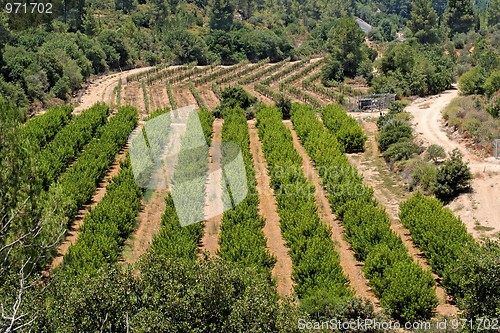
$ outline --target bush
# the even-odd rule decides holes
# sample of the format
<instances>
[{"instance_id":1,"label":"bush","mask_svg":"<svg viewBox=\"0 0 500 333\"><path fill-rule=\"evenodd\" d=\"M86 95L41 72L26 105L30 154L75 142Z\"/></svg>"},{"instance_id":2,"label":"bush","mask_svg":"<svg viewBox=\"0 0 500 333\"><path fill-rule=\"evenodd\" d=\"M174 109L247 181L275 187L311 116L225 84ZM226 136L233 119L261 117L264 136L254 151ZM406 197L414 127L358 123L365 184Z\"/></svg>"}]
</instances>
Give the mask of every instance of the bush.
<instances>
[{"instance_id":1,"label":"bush","mask_svg":"<svg viewBox=\"0 0 500 333\"><path fill-rule=\"evenodd\" d=\"M489 97L493 96L500 88L500 70L497 70L490 74L490 75L485 81L483 86L485 94Z\"/></svg>"},{"instance_id":2,"label":"bush","mask_svg":"<svg viewBox=\"0 0 500 333\"><path fill-rule=\"evenodd\" d=\"M391 145L389 147L383 154L384 158L389 162L393 163L398 161L407 160L411 158L415 155L419 153L419 148L416 144L409 140L405 140L398 142Z\"/></svg>"},{"instance_id":3,"label":"bush","mask_svg":"<svg viewBox=\"0 0 500 333\"><path fill-rule=\"evenodd\" d=\"M478 324L478 318L494 318L498 317L500 306L500 266L498 263L500 256L500 243L491 241L487 241L476 251L463 251L459 257L455 273L458 277L462 277L460 287L461 296L458 300L459 306L464 309L464 317Z\"/></svg>"},{"instance_id":4,"label":"bush","mask_svg":"<svg viewBox=\"0 0 500 333\"><path fill-rule=\"evenodd\" d=\"M331 80L342 82L344 79L344 73L342 65L339 61L329 58L323 66L321 72L321 76L323 84Z\"/></svg>"},{"instance_id":5,"label":"bush","mask_svg":"<svg viewBox=\"0 0 500 333\"><path fill-rule=\"evenodd\" d=\"M434 185L434 192L437 197L443 200L449 200L461 193L469 189L470 189L470 183L472 179L472 174L469 167L462 159L462 155L458 149L456 149L451 152L449 157L439 168L436 177L436 181Z\"/></svg>"},{"instance_id":6,"label":"bush","mask_svg":"<svg viewBox=\"0 0 500 333\"><path fill-rule=\"evenodd\" d=\"M407 123L402 121L396 120L390 121L381 128L380 133L377 139L379 150L382 152L386 151L389 147L391 145L400 141L405 140L410 140L412 137L412 127Z\"/></svg>"},{"instance_id":7,"label":"bush","mask_svg":"<svg viewBox=\"0 0 500 333\"><path fill-rule=\"evenodd\" d=\"M223 109L224 108L234 108L239 107L243 109L247 109L248 108L257 102L257 98L251 95L241 86L237 85L238 86L234 86L226 88L221 92L221 98L222 96L221 102L219 107Z\"/></svg>"},{"instance_id":8,"label":"bush","mask_svg":"<svg viewBox=\"0 0 500 333\"><path fill-rule=\"evenodd\" d=\"M439 145L435 144L431 144L427 149L425 155L425 159L428 161L432 161L436 163L441 159L447 158L446 157L446 153L443 147Z\"/></svg>"},{"instance_id":9,"label":"bush","mask_svg":"<svg viewBox=\"0 0 500 333\"><path fill-rule=\"evenodd\" d=\"M471 70L463 74L459 81L459 87L462 93L467 95L472 94L483 94L483 85L485 81L485 77L483 68L476 67Z\"/></svg>"},{"instance_id":10,"label":"bush","mask_svg":"<svg viewBox=\"0 0 500 333\"><path fill-rule=\"evenodd\" d=\"M437 168L434 164L424 161L419 158L410 161L405 165L406 170L409 174L410 189L419 186L426 192L433 192L433 187L435 183L436 179L437 172Z\"/></svg>"},{"instance_id":11,"label":"bush","mask_svg":"<svg viewBox=\"0 0 500 333\"><path fill-rule=\"evenodd\" d=\"M427 318L431 316L433 310L439 303L438 299L433 289L434 281L430 272L426 271L422 273L421 268L414 262L406 260L397 262L387 270L389 271L385 273L390 282L384 292L381 304L388 309L394 318L406 321L416 320L414 318Z\"/></svg>"},{"instance_id":12,"label":"bush","mask_svg":"<svg viewBox=\"0 0 500 333\"><path fill-rule=\"evenodd\" d=\"M321 114L325 125L337 138L339 142L344 148L346 152L350 152L363 151L366 140L366 137L358 122L346 113L339 104L334 105L328 105L321 110Z\"/></svg>"}]
</instances>

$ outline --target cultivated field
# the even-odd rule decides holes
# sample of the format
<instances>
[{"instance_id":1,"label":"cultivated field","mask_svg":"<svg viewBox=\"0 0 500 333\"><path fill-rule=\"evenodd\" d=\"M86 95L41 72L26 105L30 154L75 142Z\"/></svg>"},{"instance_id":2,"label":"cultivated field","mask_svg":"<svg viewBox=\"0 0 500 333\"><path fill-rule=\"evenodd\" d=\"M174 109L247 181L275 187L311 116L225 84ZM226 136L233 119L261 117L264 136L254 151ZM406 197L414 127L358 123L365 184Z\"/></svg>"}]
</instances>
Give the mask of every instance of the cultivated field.
<instances>
[{"instance_id":1,"label":"cultivated field","mask_svg":"<svg viewBox=\"0 0 500 333\"><path fill-rule=\"evenodd\" d=\"M163 66L131 70L97 79L82 95L74 112L78 119L91 111L83 111L100 100L112 106L129 105L139 109L138 120L128 113L129 107L102 113L100 126L109 129L96 131L102 136L116 136L117 145L107 148L107 162L98 167L98 176L91 179L96 185L74 203L79 209L66 216L71 233L64 235L56 257L48 265L47 272L62 264L66 269L77 270L82 266L95 264L86 261L84 252L97 256L104 262L136 263L142 255L151 249L173 256L196 260L201 256L219 256L231 262L257 268L275 279L279 295L295 297L299 301L317 300L327 295L337 298L359 296L372 301L377 312L385 308L396 319L410 320L438 315L455 315L458 311L441 282L441 274L447 263L437 265L432 251L422 241L431 236L421 231L412 219L414 214L402 201L410 196L398 191L398 179L394 180L394 193L387 189L386 181L378 179L385 166L374 171L369 164L381 158L374 148L374 129L365 123L362 127L337 106L326 106L360 93L363 87L341 86L327 89L321 85L319 73L323 59L318 59L270 64L265 60L254 64L245 63L232 66ZM223 177L214 174L226 157L218 146L219 142L233 142L241 149L246 172L249 195L235 208L201 223L181 228L169 189L159 189L143 192L134 184L128 154L129 144L126 140L130 133L140 134L145 121L173 109L196 104L206 142L210 147L202 157L180 154L178 159L207 173L207 181L197 185L200 192L208 194L199 203L201 208L211 200L223 205L219 188ZM221 89L238 83L267 105L276 101L281 94L304 105L294 105L291 119L282 121L279 110L268 105L257 110L256 119L247 120L241 109L224 112L221 119L214 119L209 110L218 105ZM431 142L438 141L447 148L459 145L440 135L438 128L415 105L409 110L414 114L418 133ZM182 132L171 133L164 143L179 150L195 140ZM482 203L495 210L495 195L490 201L482 190L485 186L478 175L474 185ZM473 172L498 172L497 168L471 159ZM74 164L81 163L89 149L80 145L75 151L83 151ZM357 145L366 146L362 128L368 135L365 153L356 152ZM105 213L106 209L123 212L117 218ZM449 226L460 229L461 223L451 217ZM490 214L485 222L496 227L495 216ZM450 101L437 99L436 109ZM489 213L479 205L480 218ZM426 213L441 214L442 206ZM151 144L159 143L163 138L149 138ZM188 119L186 134L194 124ZM118 178L121 187L122 198L116 186ZM47 178L47 185L57 177L53 175ZM89 242L98 236L102 242ZM113 244L105 249L98 247L104 244ZM174 175L189 171L177 170ZM422 202L422 207L434 204Z\"/></svg>"}]
</instances>

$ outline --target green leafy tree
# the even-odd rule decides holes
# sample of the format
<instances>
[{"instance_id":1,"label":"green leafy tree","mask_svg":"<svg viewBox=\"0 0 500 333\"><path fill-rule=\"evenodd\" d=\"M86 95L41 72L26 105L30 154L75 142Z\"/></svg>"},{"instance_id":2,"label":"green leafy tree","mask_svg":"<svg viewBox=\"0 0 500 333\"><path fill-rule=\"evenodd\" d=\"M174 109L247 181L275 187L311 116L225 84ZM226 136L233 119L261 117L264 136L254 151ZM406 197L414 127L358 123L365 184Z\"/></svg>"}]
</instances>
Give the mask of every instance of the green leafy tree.
<instances>
[{"instance_id":1,"label":"green leafy tree","mask_svg":"<svg viewBox=\"0 0 500 333\"><path fill-rule=\"evenodd\" d=\"M427 149L425 157L425 159L429 161L434 161L432 162L437 163L438 160L446 158L446 153L443 147L439 145L435 144L431 144Z\"/></svg>"},{"instance_id":2,"label":"green leafy tree","mask_svg":"<svg viewBox=\"0 0 500 333\"><path fill-rule=\"evenodd\" d=\"M432 0L432 5L439 17L441 17L444 13L448 4L448 1L446 0L434 0L433 2Z\"/></svg>"},{"instance_id":3,"label":"green leafy tree","mask_svg":"<svg viewBox=\"0 0 500 333\"><path fill-rule=\"evenodd\" d=\"M499 242L487 241L476 251L464 251L459 258L457 266L456 274L462 277L460 289L464 292L458 300L459 306L464 309L464 317L475 322L480 318L497 318L500 311L500 267L499 263L500 253L500 246Z\"/></svg>"},{"instance_id":4,"label":"green leafy tree","mask_svg":"<svg viewBox=\"0 0 500 333\"><path fill-rule=\"evenodd\" d=\"M421 43L434 43L438 42L437 28L438 20L438 16L436 12L432 6L430 0L414 0L412 4L411 20L407 24L408 27L412 32L415 38Z\"/></svg>"},{"instance_id":5,"label":"green leafy tree","mask_svg":"<svg viewBox=\"0 0 500 333\"><path fill-rule=\"evenodd\" d=\"M340 82L343 81L344 77L344 71L342 63L332 57L329 57L323 66L321 72L321 76L323 84L326 85L328 81L332 80Z\"/></svg>"},{"instance_id":6,"label":"green leafy tree","mask_svg":"<svg viewBox=\"0 0 500 333\"><path fill-rule=\"evenodd\" d=\"M390 121L380 129L380 133L377 139L378 143L379 150L383 152L387 150L391 145L401 141L410 140L412 137L412 127L406 122L397 120Z\"/></svg>"},{"instance_id":7,"label":"green leafy tree","mask_svg":"<svg viewBox=\"0 0 500 333\"><path fill-rule=\"evenodd\" d=\"M290 114L292 106L291 100L287 97L283 95L280 95L277 102L276 101L276 105L280 110L283 116L283 119L290 119Z\"/></svg>"},{"instance_id":8,"label":"green leafy tree","mask_svg":"<svg viewBox=\"0 0 500 333\"><path fill-rule=\"evenodd\" d=\"M229 31L233 23L234 6L231 0L209 0L209 25L211 29Z\"/></svg>"},{"instance_id":9,"label":"green leafy tree","mask_svg":"<svg viewBox=\"0 0 500 333\"><path fill-rule=\"evenodd\" d=\"M328 48L333 58L341 63L345 76L350 77L354 77L361 62L362 62L364 55L362 51L362 46L364 42L364 34L353 18L349 17L345 17L337 20L329 33Z\"/></svg>"},{"instance_id":10,"label":"green leafy tree","mask_svg":"<svg viewBox=\"0 0 500 333\"><path fill-rule=\"evenodd\" d=\"M492 27L500 23L500 0L491 0L488 7L486 14L487 21L489 26Z\"/></svg>"},{"instance_id":11,"label":"green leafy tree","mask_svg":"<svg viewBox=\"0 0 500 333\"><path fill-rule=\"evenodd\" d=\"M444 15L445 21L450 29L450 34L453 35L457 33L462 33L467 32L473 28L476 20L475 17L472 2L471 0L449 0L447 8Z\"/></svg>"},{"instance_id":12,"label":"green leafy tree","mask_svg":"<svg viewBox=\"0 0 500 333\"><path fill-rule=\"evenodd\" d=\"M434 186L434 192L437 197L443 200L448 200L469 189L472 178L472 174L468 165L462 159L463 156L457 148L450 153L449 157L439 168L436 177L436 182Z\"/></svg>"},{"instance_id":13,"label":"green leafy tree","mask_svg":"<svg viewBox=\"0 0 500 333\"><path fill-rule=\"evenodd\" d=\"M497 70L490 74L490 75L485 81L483 86L485 94L489 97L493 96L500 88L500 70Z\"/></svg>"},{"instance_id":14,"label":"green leafy tree","mask_svg":"<svg viewBox=\"0 0 500 333\"><path fill-rule=\"evenodd\" d=\"M380 33L381 33L385 41L391 41L394 39L394 35L396 31L396 27L393 21L389 19L382 19L379 24Z\"/></svg>"},{"instance_id":15,"label":"green leafy tree","mask_svg":"<svg viewBox=\"0 0 500 333\"><path fill-rule=\"evenodd\" d=\"M462 93L467 95L472 94L483 94L483 85L485 81L485 76L483 68L479 67L475 67L461 76L459 80L459 87Z\"/></svg>"}]
</instances>

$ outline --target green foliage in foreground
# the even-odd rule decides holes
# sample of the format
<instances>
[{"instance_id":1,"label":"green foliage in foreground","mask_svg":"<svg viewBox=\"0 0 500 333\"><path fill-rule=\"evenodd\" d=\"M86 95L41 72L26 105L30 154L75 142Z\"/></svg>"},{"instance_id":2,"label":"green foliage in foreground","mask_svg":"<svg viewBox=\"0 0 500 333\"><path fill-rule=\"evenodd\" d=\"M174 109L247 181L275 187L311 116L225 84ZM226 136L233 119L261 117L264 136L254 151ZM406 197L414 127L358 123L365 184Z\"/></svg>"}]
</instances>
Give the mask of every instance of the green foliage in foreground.
<instances>
[{"instance_id":1,"label":"green foliage in foreground","mask_svg":"<svg viewBox=\"0 0 500 333\"><path fill-rule=\"evenodd\" d=\"M63 274L57 274L52 278L48 287L39 291L40 295L31 301L32 311L39 314L32 330L38 332L72 333L83 332L112 332L116 333L135 332L218 332L222 333L245 332L300 332L297 327L298 318L305 316L299 313L294 305L287 301L280 302L274 286L266 275L253 270L234 266L222 260L200 261L188 261L151 254L142 259L138 274L112 266L105 266L94 274L84 274L73 278Z\"/></svg>"},{"instance_id":2,"label":"green foliage in foreground","mask_svg":"<svg viewBox=\"0 0 500 333\"><path fill-rule=\"evenodd\" d=\"M406 321L410 321L430 317L438 302L434 289L434 282L430 272L424 271L409 255L400 238L392 232L388 216L385 211L379 208L372 196L372 190L363 185L362 178L350 164L342 151L342 147L333 134L326 129L316 117L313 110L307 105L294 104L292 111L292 121L303 145L314 162L316 167L329 194L329 201L333 210L342 221L345 228L346 237L359 260L365 261L364 272L382 305L394 318Z\"/></svg>"}]
</instances>

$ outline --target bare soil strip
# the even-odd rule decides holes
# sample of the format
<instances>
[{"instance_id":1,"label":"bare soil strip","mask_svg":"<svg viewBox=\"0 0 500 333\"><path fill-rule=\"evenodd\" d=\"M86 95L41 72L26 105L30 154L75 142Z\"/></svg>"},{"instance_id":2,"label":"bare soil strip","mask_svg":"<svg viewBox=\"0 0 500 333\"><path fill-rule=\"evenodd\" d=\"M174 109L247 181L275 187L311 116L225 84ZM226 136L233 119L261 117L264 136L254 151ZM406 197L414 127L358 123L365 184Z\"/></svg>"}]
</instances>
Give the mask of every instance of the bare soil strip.
<instances>
[{"instance_id":1,"label":"bare soil strip","mask_svg":"<svg viewBox=\"0 0 500 333\"><path fill-rule=\"evenodd\" d=\"M141 84L137 82L133 82L125 85L126 96L124 96L126 99L126 103L124 104L128 104L133 106L137 108L139 112L139 114L143 115L145 114L144 99L142 88Z\"/></svg>"},{"instance_id":2,"label":"bare soil strip","mask_svg":"<svg viewBox=\"0 0 500 333\"><path fill-rule=\"evenodd\" d=\"M165 188L161 188L154 191L150 198L142 200L142 208L137 219L138 223L138 227L129 239L125 243L123 254L123 259L125 263L134 264L145 253L150 246L155 235L160 231L162 215L166 208L165 201L165 197L167 192Z\"/></svg>"},{"instance_id":3,"label":"bare soil strip","mask_svg":"<svg viewBox=\"0 0 500 333\"><path fill-rule=\"evenodd\" d=\"M209 169L208 182L206 188L206 199L205 216L211 216L214 210L219 211L223 211L222 191L221 148L223 119L215 119L213 123L213 133L211 146L209 149ZM215 256L219 249L218 237L220 232L223 214L219 214L219 215L211 217L205 221L204 228L204 233L201 242L199 252L201 254L206 252L211 256Z\"/></svg>"},{"instance_id":4,"label":"bare soil strip","mask_svg":"<svg viewBox=\"0 0 500 333\"><path fill-rule=\"evenodd\" d=\"M103 199L107 191L107 186L112 178L118 174L121 169L120 162L125 160L126 155L128 151L128 145L115 157L115 160L105 176L98 186L94 194L90 203L83 206L78 212L73 222L65 236L65 240L58 248L58 253L48 268L49 273L55 268L62 264L64 256L66 255L69 249L77 240L86 215Z\"/></svg>"},{"instance_id":5,"label":"bare soil strip","mask_svg":"<svg viewBox=\"0 0 500 333\"><path fill-rule=\"evenodd\" d=\"M256 171L257 187L259 198L259 213L266 221L263 230L267 240L267 247L271 255L275 256L277 261L273 269L272 274L277 282L277 288L279 295L284 296L292 295L293 291L292 270L293 270L292 263L286 244L281 235L280 220L277 210L277 203L273 191L270 186L270 179L267 169L267 164L265 160L261 144L255 124L255 119L248 122L250 138L250 145L254 167Z\"/></svg>"},{"instance_id":6,"label":"bare soil strip","mask_svg":"<svg viewBox=\"0 0 500 333\"><path fill-rule=\"evenodd\" d=\"M202 86L204 87L199 87L198 90L205 103L210 110L214 109L219 103L219 100L215 94L211 89L209 86Z\"/></svg>"},{"instance_id":7,"label":"bare soil strip","mask_svg":"<svg viewBox=\"0 0 500 333\"><path fill-rule=\"evenodd\" d=\"M355 291L356 296L368 299L373 303L377 312L381 310L379 302L371 289L368 285L368 281L364 276L361 268L363 264L356 260L348 242L343 238L344 232L343 227L331 210L326 192L322 185L321 179L311 160L301 143L293 127L292 121L284 121L284 124L290 129L293 139L294 146L302 159L302 167L305 177L315 186L315 199L318 209L319 215L322 221L325 221L332 231L332 238L336 245L336 249L339 254L340 264L344 272L349 279L351 287Z\"/></svg>"},{"instance_id":8,"label":"bare soil strip","mask_svg":"<svg viewBox=\"0 0 500 333\"><path fill-rule=\"evenodd\" d=\"M194 98L188 86L184 84L176 86L172 86L172 92L175 97L178 108L191 105L197 106L196 100Z\"/></svg>"},{"instance_id":9,"label":"bare soil strip","mask_svg":"<svg viewBox=\"0 0 500 333\"><path fill-rule=\"evenodd\" d=\"M364 131L368 137L365 152L353 154L348 154L349 161L362 173L364 182L374 190L374 195L377 200L386 210L389 216L391 223L391 228L403 241L409 253L418 264L425 270L432 271L423 253L414 244L411 237L410 231L402 225L399 219L399 204L408 197L410 193L405 190L387 167L383 159L378 152L375 136L376 130L376 124L373 122L364 122ZM436 274L432 275L438 284L436 287L436 293L439 299L440 303L436 309L436 313L442 315L454 315L458 313L458 308L452 304L445 290L439 285L440 279Z\"/></svg>"},{"instance_id":10,"label":"bare soil strip","mask_svg":"<svg viewBox=\"0 0 500 333\"><path fill-rule=\"evenodd\" d=\"M168 100L165 84L162 82L158 82L157 84L153 84L151 87L151 97L150 97L153 102L154 107L150 108L151 112L156 110L159 109L163 109L167 106Z\"/></svg>"}]
</instances>

